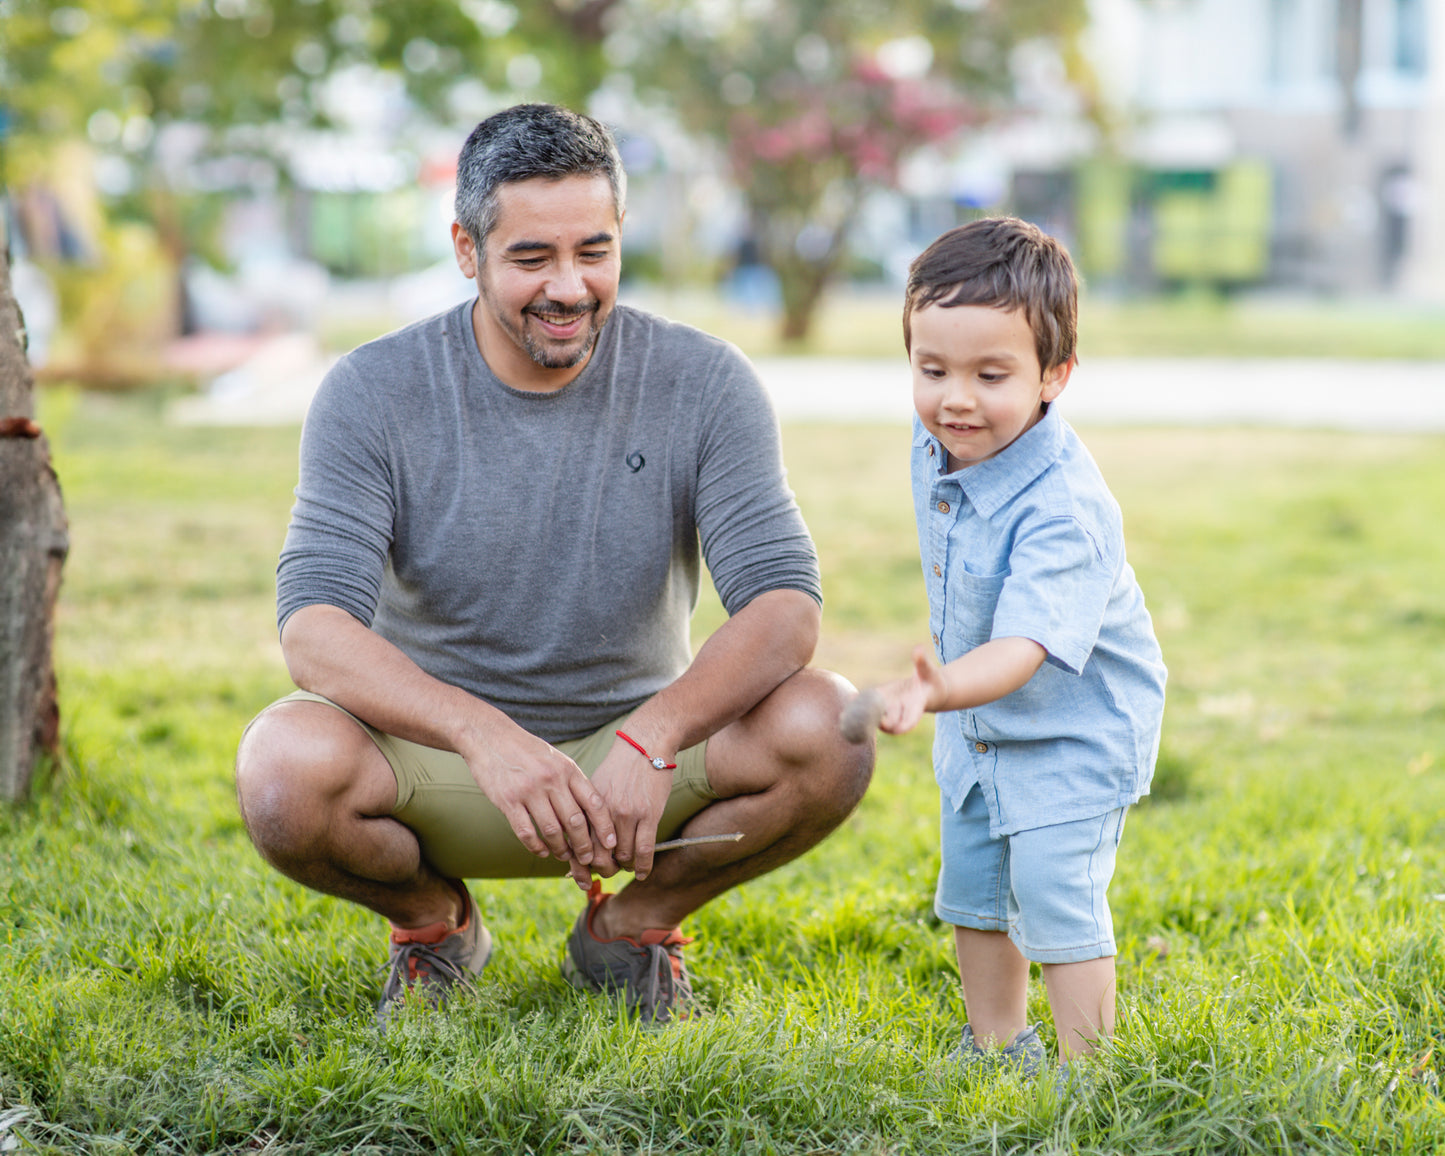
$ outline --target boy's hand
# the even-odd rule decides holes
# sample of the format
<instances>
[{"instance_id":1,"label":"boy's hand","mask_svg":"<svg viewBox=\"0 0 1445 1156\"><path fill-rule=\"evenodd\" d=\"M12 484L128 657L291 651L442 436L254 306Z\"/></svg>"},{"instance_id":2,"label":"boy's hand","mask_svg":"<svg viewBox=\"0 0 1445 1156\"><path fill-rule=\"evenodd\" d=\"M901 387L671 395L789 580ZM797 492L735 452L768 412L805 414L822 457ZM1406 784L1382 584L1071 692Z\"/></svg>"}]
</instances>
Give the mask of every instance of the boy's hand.
<instances>
[{"instance_id":1,"label":"boy's hand","mask_svg":"<svg viewBox=\"0 0 1445 1156\"><path fill-rule=\"evenodd\" d=\"M992 702L1024 686L1047 658L1043 646L1026 638L1010 636L986 642L941 668L926 645L913 650L913 675L861 693L847 708L840 723L845 739L861 742L874 724L885 733L902 734L915 727L923 713L965 709Z\"/></svg>"},{"instance_id":2,"label":"boy's hand","mask_svg":"<svg viewBox=\"0 0 1445 1156\"><path fill-rule=\"evenodd\" d=\"M915 727L925 712L936 711L946 697L945 684L942 670L933 658L927 647L919 645L913 652L914 670L912 676L879 686L878 691L884 702L884 710L878 728L886 733L903 734Z\"/></svg>"}]
</instances>

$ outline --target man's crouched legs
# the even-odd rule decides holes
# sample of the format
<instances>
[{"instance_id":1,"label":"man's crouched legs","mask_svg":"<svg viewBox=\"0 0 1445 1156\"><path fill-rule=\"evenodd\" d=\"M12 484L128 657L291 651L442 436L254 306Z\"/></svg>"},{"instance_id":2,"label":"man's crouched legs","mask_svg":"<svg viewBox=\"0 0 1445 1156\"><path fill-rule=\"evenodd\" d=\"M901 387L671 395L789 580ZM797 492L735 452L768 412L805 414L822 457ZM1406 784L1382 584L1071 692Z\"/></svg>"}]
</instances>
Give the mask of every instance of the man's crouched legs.
<instances>
[{"instance_id":1,"label":"man's crouched legs","mask_svg":"<svg viewBox=\"0 0 1445 1156\"><path fill-rule=\"evenodd\" d=\"M686 837L743 832L742 841L691 846L661 853L645 881L633 881L603 904L596 889L573 930L562 970L573 984L596 991L614 991L647 1018L661 1022L686 1013L692 990L682 963L680 921L718 895L800 856L834 830L858 805L870 781L875 755L873 743L851 744L839 738L838 717L854 690L844 679L823 670L805 670L791 677L744 717L715 734L707 746L707 778L717 800L694 815L677 834Z\"/></svg>"},{"instance_id":2,"label":"man's crouched legs","mask_svg":"<svg viewBox=\"0 0 1445 1156\"><path fill-rule=\"evenodd\" d=\"M646 881L630 883L605 904L590 905L582 929L600 943L633 941L650 958L654 942L666 942L669 964L676 955L675 977L681 970L679 922L717 895L790 861L819 842L851 813L867 788L873 765L873 744L849 744L838 738L837 719L852 690L845 680L823 671L805 670L789 678L747 714L712 736L705 749L708 801L698 797L680 827L659 832L659 838L744 832L740 842L692 847L661 853ZM261 855L284 874L310 888L361 904L390 920L395 932L467 929L470 908L453 876L488 877L488 870L448 863L444 872L428 861L417 833L392 815L398 806L398 775L378 745L407 745L371 733L347 714L324 701L282 701L259 715L243 738L237 761L238 800L249 832ZM535 874L564 874L564 866L553 860L535 860ZM575 973L591 974L587 961L575 959L575 932L567 953ZM657 1000L624 990L629 1007L653 1006ZM648 1015L661 1021L671 1017L670 1006ZM578 985L603 990L608 984L583 982ZM685 992L682 982L664 986Z\"/></svg>"}]
</instances>

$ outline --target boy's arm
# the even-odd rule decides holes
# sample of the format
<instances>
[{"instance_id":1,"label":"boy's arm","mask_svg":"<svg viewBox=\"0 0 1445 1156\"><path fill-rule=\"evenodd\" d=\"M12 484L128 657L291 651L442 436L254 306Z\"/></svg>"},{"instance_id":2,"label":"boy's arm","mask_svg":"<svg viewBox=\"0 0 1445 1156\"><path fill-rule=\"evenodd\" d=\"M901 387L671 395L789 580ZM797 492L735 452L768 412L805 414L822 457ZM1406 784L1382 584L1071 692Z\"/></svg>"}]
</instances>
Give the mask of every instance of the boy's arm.
<instances>
[{"instance_id":1,"label":"boy's arm","mask_svg":"<svg viewBox=\"0 0 1445 1156\"><path fill-rule=\"evenodd\" d=\"M1024 686L1045 661L1047 651L1039 644L1024 637L1006 637L989 641L943 666L939 666L926 646L918 646L913 653L914 670L911 676L876 688L884 703L879 728L887 733L898 734L910 731L925 713L964 709L995 701Z\"/></svg>"}]
</instances>

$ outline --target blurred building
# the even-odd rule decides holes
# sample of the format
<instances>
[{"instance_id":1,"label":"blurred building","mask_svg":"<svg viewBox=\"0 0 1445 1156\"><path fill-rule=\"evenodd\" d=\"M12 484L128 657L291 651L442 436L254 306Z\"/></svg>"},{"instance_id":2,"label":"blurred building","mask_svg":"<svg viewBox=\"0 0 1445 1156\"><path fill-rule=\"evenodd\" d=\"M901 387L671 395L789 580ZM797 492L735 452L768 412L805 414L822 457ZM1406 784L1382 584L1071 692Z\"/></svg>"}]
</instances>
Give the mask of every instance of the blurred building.
<instances>
[{"instance_id":1,"label":"blurred building","mask_svg":"<svg viewBox=\"0 0 1445 1156\"><path fill-rule=\"evenodd\" d=\"M1049 179L1070 207L1074 240L1096 280L1262 284L1339 293L1392 291L1445 301L1445 0L1092 0L1088 46L1104 107L1114 115L1113 147L1053 169L1015 171L1014 194L1021 210L1048 209Z\"/></svg>"}]
</instances>

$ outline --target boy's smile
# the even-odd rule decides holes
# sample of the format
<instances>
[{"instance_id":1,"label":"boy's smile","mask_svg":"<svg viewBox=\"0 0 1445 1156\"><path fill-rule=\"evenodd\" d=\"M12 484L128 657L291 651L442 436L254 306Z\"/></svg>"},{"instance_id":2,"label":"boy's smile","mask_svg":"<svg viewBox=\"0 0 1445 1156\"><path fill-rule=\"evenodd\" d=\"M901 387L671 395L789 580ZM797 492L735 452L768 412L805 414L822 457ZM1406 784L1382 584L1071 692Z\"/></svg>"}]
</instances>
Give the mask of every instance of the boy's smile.
<instances>
[{"instance_id":1,"label":"boy's smile","mask_svg":"<svg viewBox=\"0 0 1445 1156\"><path fill-rule=\"evenodd\" d=\"M914 405L926 429L945 447L950 472L994 457L1040 420L1044 403L1053 401L1063 391L1074 363L1072 359L1043 373L1040 368L1034 335L1023 309L1007 310L985 305L946 306L931 304L912 313L910 364L912 371Z\"/></svg>"}]
</instances>

